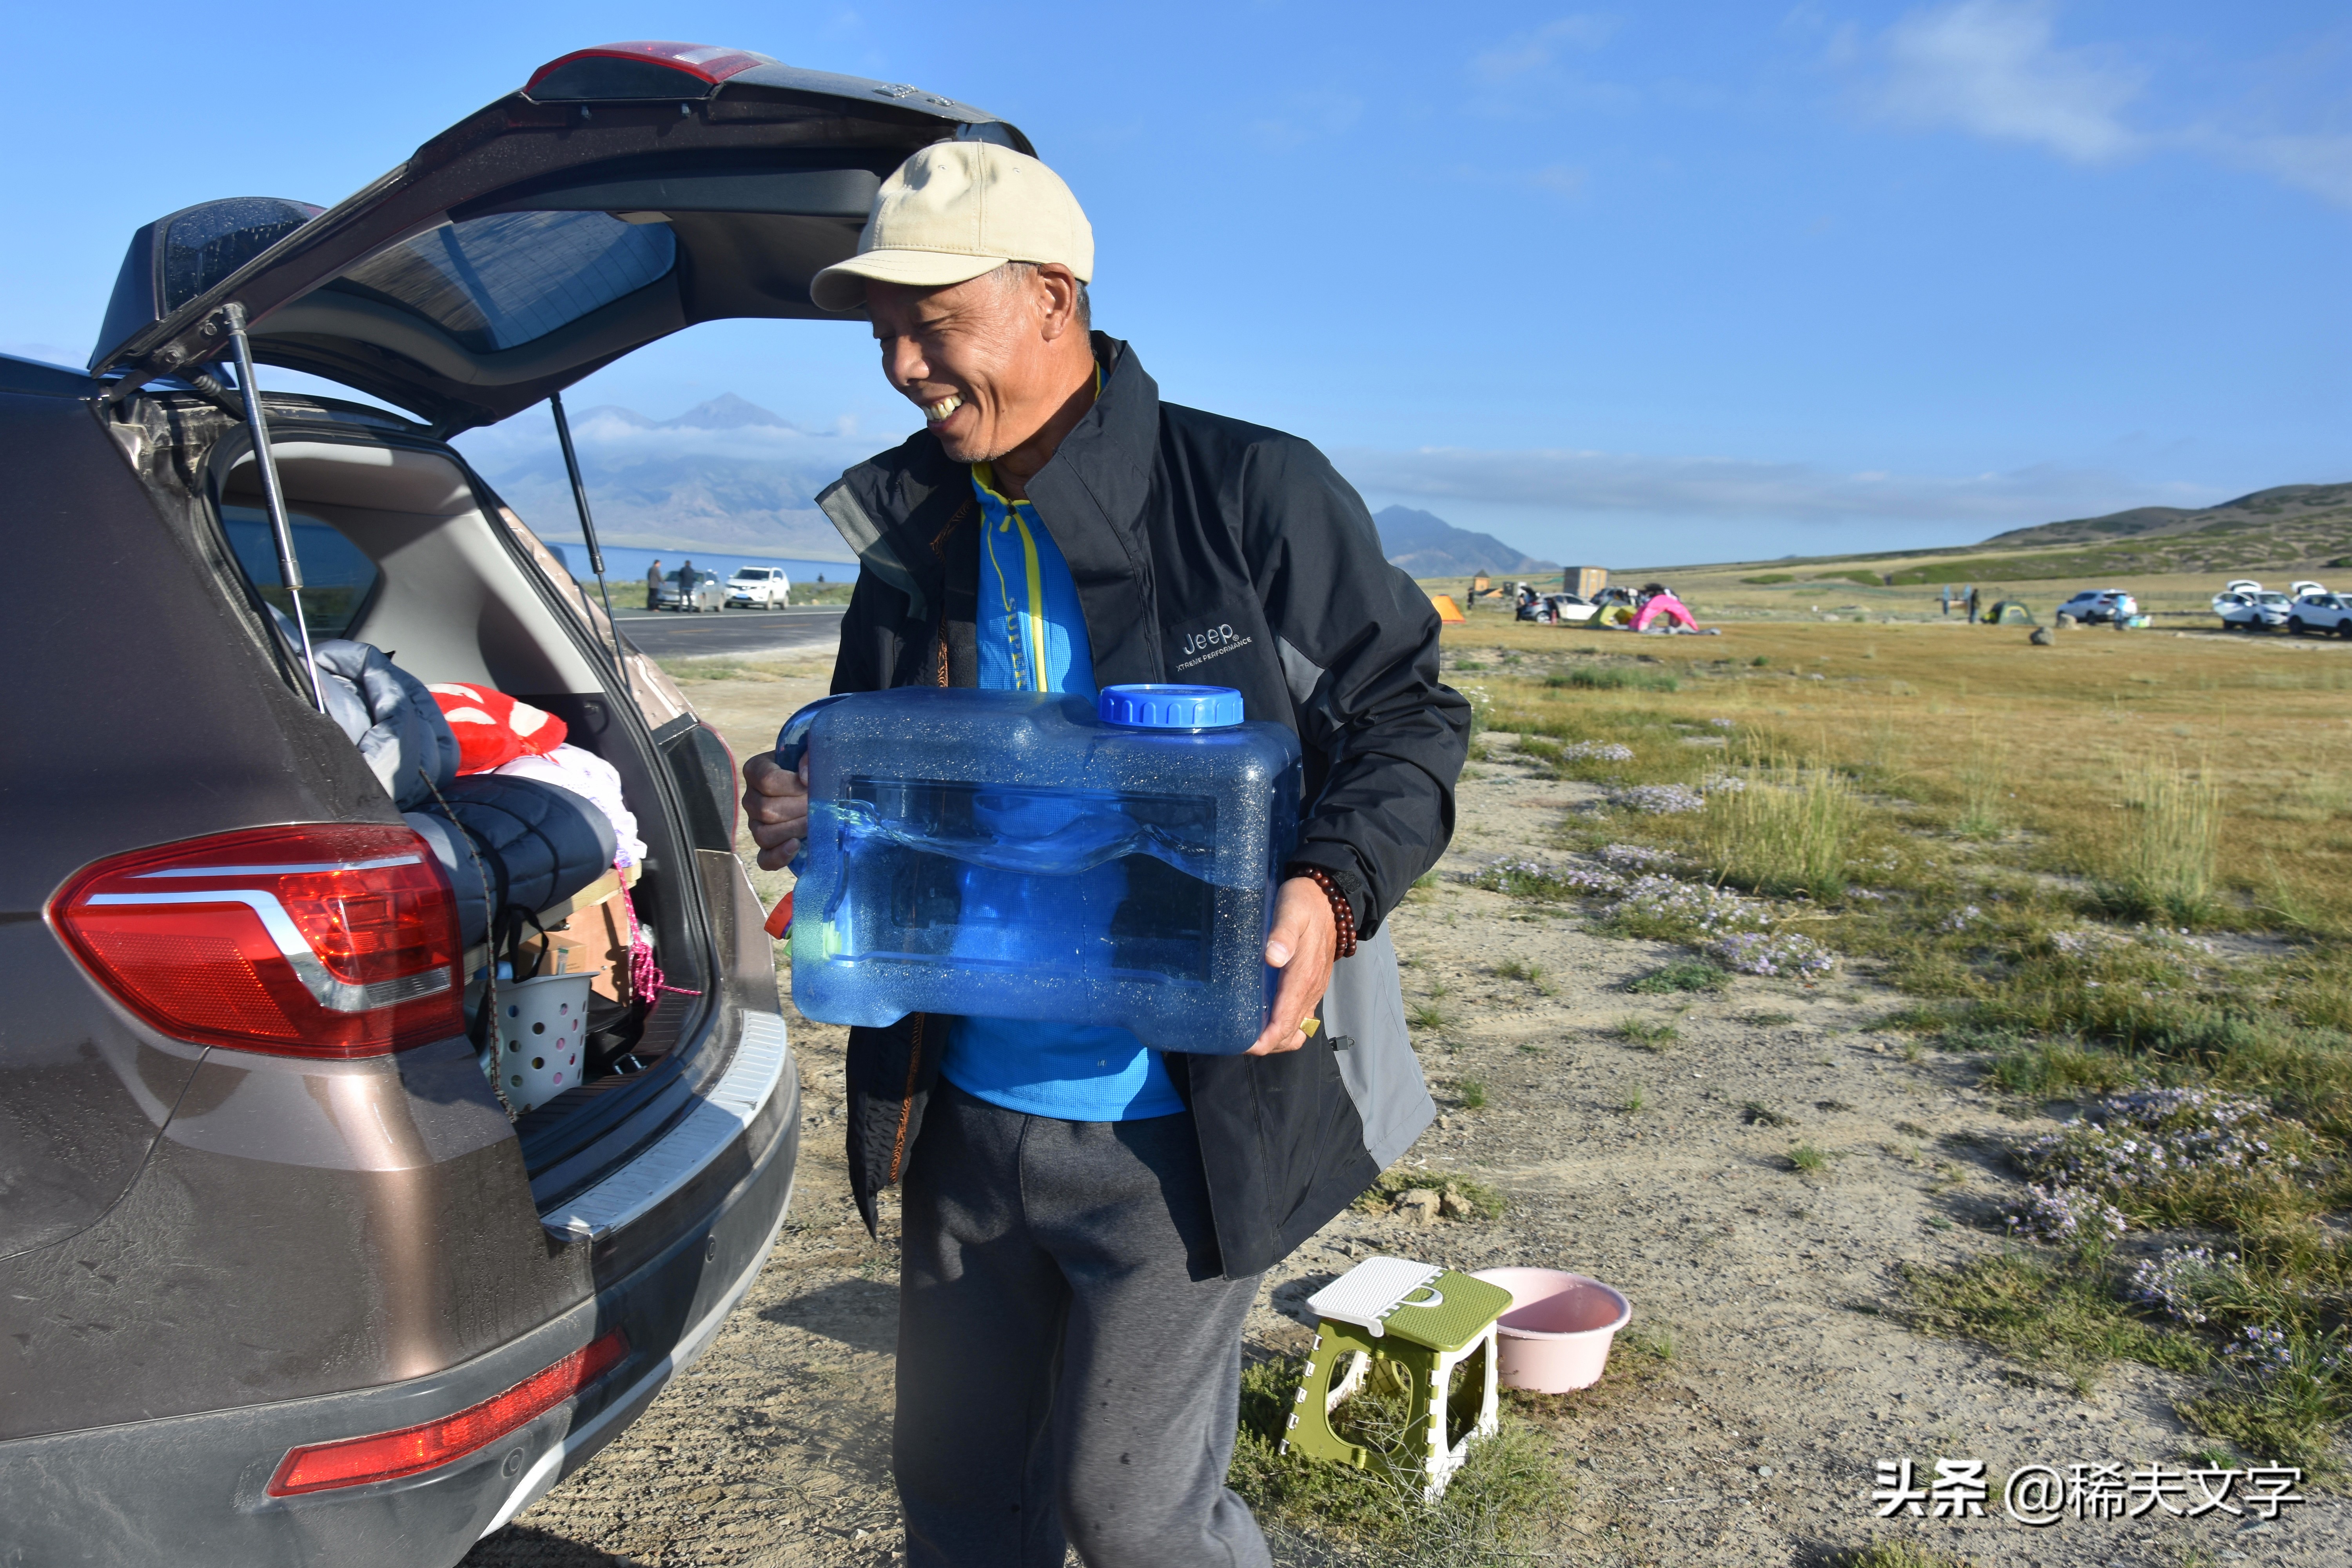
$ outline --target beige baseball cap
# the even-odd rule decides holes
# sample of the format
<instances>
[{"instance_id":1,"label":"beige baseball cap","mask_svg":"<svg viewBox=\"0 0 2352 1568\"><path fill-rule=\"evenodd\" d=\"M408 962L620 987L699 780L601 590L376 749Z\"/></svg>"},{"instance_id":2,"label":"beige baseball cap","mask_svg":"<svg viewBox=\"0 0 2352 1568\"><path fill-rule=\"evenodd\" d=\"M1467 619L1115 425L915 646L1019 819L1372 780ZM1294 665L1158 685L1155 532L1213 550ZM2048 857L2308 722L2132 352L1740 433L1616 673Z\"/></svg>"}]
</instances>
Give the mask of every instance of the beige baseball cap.
<instances>
[{"instance_id":1,"label":"beige baseball cap","mask_svg":"<svg viewBox=\"0 0 2352 1568\"><path fill-rule=\"evenodd\" d=\"M995 142L943 142L920 149L881 184L854 258L819 271L810 282L811 299L824 310L849 311L864 306L868 279L925 289L968 281L1012 261L1063 264L1082 282L1091 282L1095 247L1090 224L1066 184L1042 162Z\"/></svg>"}]
</instances>

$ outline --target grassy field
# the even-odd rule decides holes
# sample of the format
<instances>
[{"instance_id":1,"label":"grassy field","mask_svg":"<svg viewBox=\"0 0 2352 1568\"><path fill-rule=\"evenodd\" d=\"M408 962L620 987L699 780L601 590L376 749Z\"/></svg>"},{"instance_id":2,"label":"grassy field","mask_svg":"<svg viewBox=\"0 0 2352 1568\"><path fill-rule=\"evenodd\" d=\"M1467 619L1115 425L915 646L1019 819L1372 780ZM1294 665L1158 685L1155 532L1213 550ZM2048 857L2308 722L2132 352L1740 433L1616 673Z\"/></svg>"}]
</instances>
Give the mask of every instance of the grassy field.
<instances>
[{"instance_id":1,"label":"grassy field","mask_svg":"<svg viewBox=\"0 0 2352 1568\"><path fill-rule=\"evenodd\" d=\"M1963 1268L1914 1275L1910 1302L1920 1328L1980 1339L2086 1384L2115 1359L2141 1359L2202 1380L2182 1415L2227 1451L2337 1475L2343 1424L2352 1416L2352 1253L2340 1226L2352 1195L2344 1153L2352 1117L2352 647L2078 630L2038 648L2018 629L1938 625L1749 623L1718 638L1645 638L1505 624L1498 617L1448 630L1448 681L1472 694L1487 731L1508 731L1560 774L1610 789L1611 809L1569 815L1554 839L1479 874L1482 884L1530 897L1613 899L1601 918L1629 933L1688 942L1697 986L1705 966L1803 977L1839 965L1877 974L1913 998L1895 1019L1927 1047L1967 1053L2000 1090L2074 1119L2064 1130L2008 1152L2021 1186L2002 1226L2014 1240Z\"/></svg>"},{"instance_id":2,"label":"grassy field","mask_svg":"<svg viewBox=\"0 0 2352 1568\"><path fill-rule=\"evenodd\" d=\"M1897 569L1904 563L1890 560L1863 568L1842 563L1813 576L1758 564L1612 574L1612 582L1634 585L1659 579L1673 586L1703 620L1742 621L1763 619L1881 623L1944 621L1940 584L1884 585L1875 568ZM2218 629L2210 602L2230 576L2248 575L2283 592L2293 579L2309 579L2352 590L2352 571L2308 567L2196 574L2092 572L2035 581L1976 580L1988 605L2003 598L2020 599L2046 625L2059 605L2081 588L2120 588L2132 593L2161 629ZM1423 579L1428 591L1451 595L1466 605L1468 578ZM1502 613L1483 606L1471 616L1475 626L1509 625ZM1784 575L1791 581L1758 584L1748 579ZM1871 580L1866 584L1832 574L1850 572ZM1542 584L1557 590L1556 573Z\"/></svg>"}]
</instances>

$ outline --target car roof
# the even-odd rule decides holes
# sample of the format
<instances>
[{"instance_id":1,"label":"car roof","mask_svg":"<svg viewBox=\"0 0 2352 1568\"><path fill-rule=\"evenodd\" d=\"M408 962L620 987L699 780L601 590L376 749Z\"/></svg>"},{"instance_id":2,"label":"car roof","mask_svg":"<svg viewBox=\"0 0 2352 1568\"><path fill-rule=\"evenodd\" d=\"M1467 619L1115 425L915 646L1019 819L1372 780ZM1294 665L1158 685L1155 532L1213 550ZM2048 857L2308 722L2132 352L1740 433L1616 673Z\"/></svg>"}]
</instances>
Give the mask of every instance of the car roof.
<instances>
[{"instance_id":1,"label":"car roof","mask_svg":"<svg viewBox=\"0 0 2352 1568\"><path fill-rule=\"evenodd\" d=\"M0 352L0 392L80 398L91 396L100 390L98 384L84 372Z\"/></svg>"},{"instance_id":2,"label":"car roof","mask_svg":"<svg viewBox=\"0 0 2352 1568\"><path fill-rule=\"evenodd\" d=\"M864 319L820 310L807 294L814 272L851 254L879 181L917 149L947 139L986 140L1033 152L1020 130L983 110L908 86L803 69L749 53L668 44L621 44L575 52L546 66L529 83L428 140L404 163L328 210L280 198L237 197L180 210L134 234L89 368L144 382L220 360L227 347L218 321L228 304L246 308L256 360L324 376L415 412L443 437L524 409L638 347L701 321L736 317Z\"/></svg>"}]
</instances>

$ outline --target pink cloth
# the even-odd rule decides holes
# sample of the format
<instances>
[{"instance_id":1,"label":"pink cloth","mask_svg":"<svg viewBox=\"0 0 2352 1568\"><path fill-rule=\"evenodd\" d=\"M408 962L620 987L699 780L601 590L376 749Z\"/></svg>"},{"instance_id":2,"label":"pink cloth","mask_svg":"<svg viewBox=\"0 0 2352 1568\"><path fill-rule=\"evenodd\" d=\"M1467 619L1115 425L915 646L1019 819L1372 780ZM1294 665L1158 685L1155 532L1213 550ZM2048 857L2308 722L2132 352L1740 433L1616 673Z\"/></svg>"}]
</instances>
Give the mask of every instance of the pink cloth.
<instances>
[{"instance_id":1,"label":"pink cloth","mask_svg":"<svg viewBox=\"0 0 2352 1568\"><path fill-rule=\"evenodd\" d=\"M1685 605L1670 593L1653 596L1640 607L1633 623L1633 629L1637 632L1647 630L1654 620L1662 616L1685 626L1696 628L1696 621Z\"/></svg>"}]
</instances>

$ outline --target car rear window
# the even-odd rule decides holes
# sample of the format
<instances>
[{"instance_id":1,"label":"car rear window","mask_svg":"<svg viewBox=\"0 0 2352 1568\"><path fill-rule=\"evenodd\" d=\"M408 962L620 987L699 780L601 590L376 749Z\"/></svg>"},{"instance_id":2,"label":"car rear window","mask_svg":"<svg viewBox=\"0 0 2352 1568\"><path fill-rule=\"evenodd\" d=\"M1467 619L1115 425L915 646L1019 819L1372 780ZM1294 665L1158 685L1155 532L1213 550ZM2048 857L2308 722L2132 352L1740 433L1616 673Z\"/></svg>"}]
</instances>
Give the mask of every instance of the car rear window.
<instances>
[{"instance_id":1,"label":"car rear window","mask_svg":"<svg viewBox=\"0 0 2352 1568\"><path fill-rule=\"evenodd\" d=\"M178 216L166 228L162 247L164 310L173 310L228 275L312 216L320 209L277 198L235 198L210 203Z\"/></svg>"},{"instance_id":2,"label":"car rear window","mask_svg":"<svg viewBox=\"0 0 2352 1568\"><path fill-rule=\"evenodd\" d=\"M297 559L304 577L303 609L313 639L344 637L355 624L380 576L374 563L330 523L298 512L289 515ZM257 508L225 506L221 510L222 523L240 568L261 598L279 610L291 613L291 596L283 586L272 532L266 512Z\"/></svg>"},{"instance_id":3,"label":"car rear window","mask_svg":"<svg viewBox=\"0 0 2352 1568\"><path fill-rule=\"evenodd\" d=\"M667 224L632 225L600 212L523 212L446 223L371 258L342 276L333 287L383 300L427 319L472 353L494 352L534 341L667 275L676 264L676 239Z\"/></svg>"}]
</instances>

